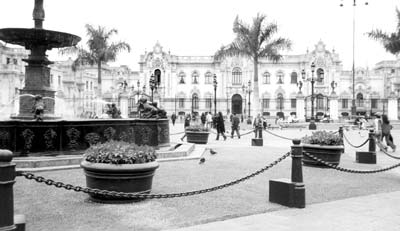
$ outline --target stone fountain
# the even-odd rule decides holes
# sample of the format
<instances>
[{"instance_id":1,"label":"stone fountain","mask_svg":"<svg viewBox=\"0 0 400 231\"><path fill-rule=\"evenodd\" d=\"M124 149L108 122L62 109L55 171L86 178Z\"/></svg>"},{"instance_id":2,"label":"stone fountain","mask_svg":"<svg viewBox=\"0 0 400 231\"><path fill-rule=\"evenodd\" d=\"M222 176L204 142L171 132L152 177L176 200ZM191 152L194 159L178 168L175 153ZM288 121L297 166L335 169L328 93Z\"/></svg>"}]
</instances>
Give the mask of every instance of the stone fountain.
<instances>
[{"instance_id":1,"label":"stone fountain","mask_svg":"<svg viewBox=\"0 0 400 231\"><path fill-rule=\"evenodd\" d=\"M20 100L19 114L12 118L27 119L32 119L32 108L35 103L35 98L28 95L42 95L45 106L43 119L54 119L58 118L54 114L55 98L55 91L50 88L50 69L48 65L54 63L47 59L46 51L55 48L60 48L74 46L82 39L76 35L55 31L47 30L43 29L43 23L45 16L43 5L43 0L35 0L35 3L33 12L34 28L8 28L0 29L0 39L7 43L23 46L32 52L31 53L28 58L23 60L29 64L25 68L25 87L20 92L21 95L27 95L21 97Z\"/></svg>"},{"instance_id":2,"label":"stone fountain","mask_svg":"<svg viewBox=\"0 0 400 231\"><path fill-rule=\"evenodd\" d=\"M86 149L89 145L110 140L120 140L141 145L149 145L157 148L169 146L169 126L168 119L110 119L64 120L54 115L55 101L55 92L50 85L50 69L48 65L53 63L47 59L46 51L55 48L62 48L76 45L82 38L71 34L43 29L44 14L43 0L35 0L33 18L35 23L34 28L10 28L0 29L0 39L7 43L21 45L32 52L24 61L28 63L25 75L25 85L21 92L19 114L8 121L0 121L0 149L8 149L21 156L25 156L29 153L35 152L40 154L56 153L67 154ZM34 106L38 105L37 99L44 100L40 102L44 109L39 121L34 118L38 115L34 115Z\"/></svg>"}]
</instances>

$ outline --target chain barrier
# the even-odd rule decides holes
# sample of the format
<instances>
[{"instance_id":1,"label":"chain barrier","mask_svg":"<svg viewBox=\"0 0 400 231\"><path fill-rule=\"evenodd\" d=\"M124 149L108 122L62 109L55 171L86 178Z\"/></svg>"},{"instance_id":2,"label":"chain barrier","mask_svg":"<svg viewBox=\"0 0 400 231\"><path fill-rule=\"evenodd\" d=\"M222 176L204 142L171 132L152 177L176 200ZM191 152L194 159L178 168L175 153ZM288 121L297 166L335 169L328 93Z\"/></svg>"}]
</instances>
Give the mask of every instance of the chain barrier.
<instances>
[{"instance_id":1,"label":"chain barrier","mask_svg":"<svg viewBox=\"0 0 400 231\"><path fill-rule=\"evenodd\" d=\"M392 158L400 160L400 157L396 156L393 155L389 153L384 149L381 150L381 151L388 156Z\"/></svg>"},{"instance_id":2,"label":"chain barrier","mask_svg":"<svg viewBox=\"0 0 400 231\"><path fill-rule=\"evenodd\" d=\"M186 132L184 131L182 132L172 133L170 134L171 136L174 135L184 134Z\"/></svg>"},{"instance_id":3,"label":"chain barrier","mask_svg":"<svg viewBox=\"0 0 400 231\"><path fill-rule=\"evenodd\" d=\"M292 140L291 141L295 139L285 137L271 132L272 131L267 130L263 130L266 132L277 137L288 140Z\"/></svg>"},{"instance_id":4,"label":"chain barrier","mask_svg":"<svg viewBox=\"0 0 400 231\"><path fill-rule=\"evenodd\" d=\"M349 173L368 174L377 173L387 171L396 168L400 166L400 163L384 168L380 169L372 170L360 170L348 169L337 166L322 160L316 157L309 153L305 152L302 153L316 161L325 165L333 169L340 171Z\"/></svg>"},{"instance_id":5,"label":"chain barrier","mask_svg":"<svg viewBox=\"0 0 400 231\"><path fill-rule=\"evenodd\" d=\"M360 145L356 146L351 143L348 139L344 133L343 132L343 136L348 144L353 147L355 148L359 148L363 146L367 143L369 142L369 138L368 138Z\"/></svg>"},{"instance_id":6,"label":"chain barrier","mask_svg":"<svg viewBox=\"0 0 400 231\"><path fill-rule=\"evenodd\" d=\"M76 186L70 184L66 184L62 182L57 182L51 179L47 179L41 176L36 176L31 173L19 172L19 176L23 176L27 179L34 180L39 183L44 183L49 186L54 186L58 188L63 188L67 190L73 190L76 192L82 192L90 194L96 194L104 196L121 198L130 199L151 199L172 198L190 196L211 192L226 188L237 184L245 181L262 173L276 165L285 159L290 156L291 152L287 152L282 156L268 165L264 167L259 170L239 179L217 186L209 188L199 190L191 191L180 193L158 194L148 194L132 193L128 193L112 191Z\"/></svg>"}]
</instances>

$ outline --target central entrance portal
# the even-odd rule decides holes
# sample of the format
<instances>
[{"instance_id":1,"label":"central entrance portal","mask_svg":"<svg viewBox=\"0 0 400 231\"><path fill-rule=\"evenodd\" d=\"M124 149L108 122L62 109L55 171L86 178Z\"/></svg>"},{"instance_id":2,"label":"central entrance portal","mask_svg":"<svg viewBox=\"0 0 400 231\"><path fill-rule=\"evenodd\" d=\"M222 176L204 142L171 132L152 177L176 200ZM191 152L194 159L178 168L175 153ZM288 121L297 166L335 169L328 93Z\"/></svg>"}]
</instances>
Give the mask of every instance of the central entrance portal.
<instances>
[{"instance_id":1,"label":"central entrance portal","mask_svg":"<svg viewBox=\"0 0 400 231\"><path fill-rule=\"evenodd\" d=\"M231 100L232 109L231 107L232 114L241 114L243 113L242 106L243 104L241 95L237 94L236 94L232 96L232 102Z\"/></svg>"}]
</instances>

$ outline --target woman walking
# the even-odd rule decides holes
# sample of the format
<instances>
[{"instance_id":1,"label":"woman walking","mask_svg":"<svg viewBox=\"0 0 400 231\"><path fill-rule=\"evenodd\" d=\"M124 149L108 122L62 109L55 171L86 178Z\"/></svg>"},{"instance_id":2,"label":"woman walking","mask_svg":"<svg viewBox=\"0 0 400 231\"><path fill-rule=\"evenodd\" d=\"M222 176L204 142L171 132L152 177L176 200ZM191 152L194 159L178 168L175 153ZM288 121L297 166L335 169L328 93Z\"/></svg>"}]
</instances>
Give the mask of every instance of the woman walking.
<instances>
[{"instance_id":1,"label":"woman walking","mask_svg":"<svg viewBox=\"0 0 400 231\"><path fill-rule=\"evenodd\" d=\"M227 137L226 137L224 133L225 133L224 119L223 118L222 112L218 112L218 116L216 117L216 121L217 135L216 140L220 140L219 139L220 132L221 134L224 138L225 141Z\"/></svg>"},{"instance_id":2,"label":"woman walking","mask_svg":"<svg viewBox=\"0 0 400 231\"><path fill-rule=\"evenodd\" d=\"M183 137L181 137L181 141L183 141L183 140L186 136L186 128L190 126L191 119L191 115L189 113L185 118L184 124L184 128L185 132Z\"/></svg>"},{"instance_id":3,"label":"woman walking","mask_svg":"<svg viewBox=\"0 0 400 231\"><path fill-rule=\"evenodd\" d=\"M394 153L396 149L396 145L394 145L393 140L393 138L391 134L391 131L393 127L390 123L389 119L388 121L388 116L384 114L383 116L382 114L382 135L381 140L385 139L386 144L392 148L392 149Z\"/></svg>"}]
</instances>

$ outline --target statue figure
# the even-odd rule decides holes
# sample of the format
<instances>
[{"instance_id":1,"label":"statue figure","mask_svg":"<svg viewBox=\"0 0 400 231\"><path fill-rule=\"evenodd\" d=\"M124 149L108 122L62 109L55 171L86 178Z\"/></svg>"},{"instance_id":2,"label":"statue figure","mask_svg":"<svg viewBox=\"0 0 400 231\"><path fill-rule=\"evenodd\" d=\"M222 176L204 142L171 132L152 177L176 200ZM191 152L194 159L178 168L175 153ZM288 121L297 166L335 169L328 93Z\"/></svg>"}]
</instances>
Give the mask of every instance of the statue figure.
<instances>
[{"instance_id":1,"label":"statue figure","mask_svg":"<svg viewBox=\"0 0 400 231\"><path fill-rule=\"evenodd\" d=\"M119 109L117 108L115 103L112 103L111 108L108 104L109 108L107 112L108 115L112 118L121 118L121 113Z\"/></svg>"},{"instance_id":2,"label":"statue figure","mask_svg":"<svg viewBox=\"0 0 400 231\"><path fill-rule=\"evenodd\" d=\"M299 81L297 84L297 86L299 87L299 91L300 93L303 85L302 81Z\"/></svg>"},{"instance_id":3,"label":"statue figure","mask_svg":"<svg viewBox=\"0 0 400 231\"><path fill-rule=\"evenodd\" d=\"M35 100L32 110L32 113L34 113L34 119L39 122L39 121L43 121L43 120L42 116L44 112L45 106L43 99L41 95L36 95L34 100Z\"/></svg>"},{"instance_id":4,"label":"statue figure","mask_svg":"<svg viewBox=\"0 0 400 231\"><path fill-rule=\"evenodd\" d=\"M335 91L335 87L336 89L337 83L334 81L332 81L331 84L332 89L332 93L336 92Z\"/></svg>"},{"instance_id":5,"label":"statue figure","mask_svg":"<svg viewBox=\"0 0 400 231\"><path fill-rule=\"evenodd\" d=\"M157 103L147 103L147 99L145 98L140 98L139 100L138 107L138 111L141 119L142 118L158 118L156 119L163 118L167 118L166 113L166 111L157 107Z\"/></svg>"}]
</instances>

